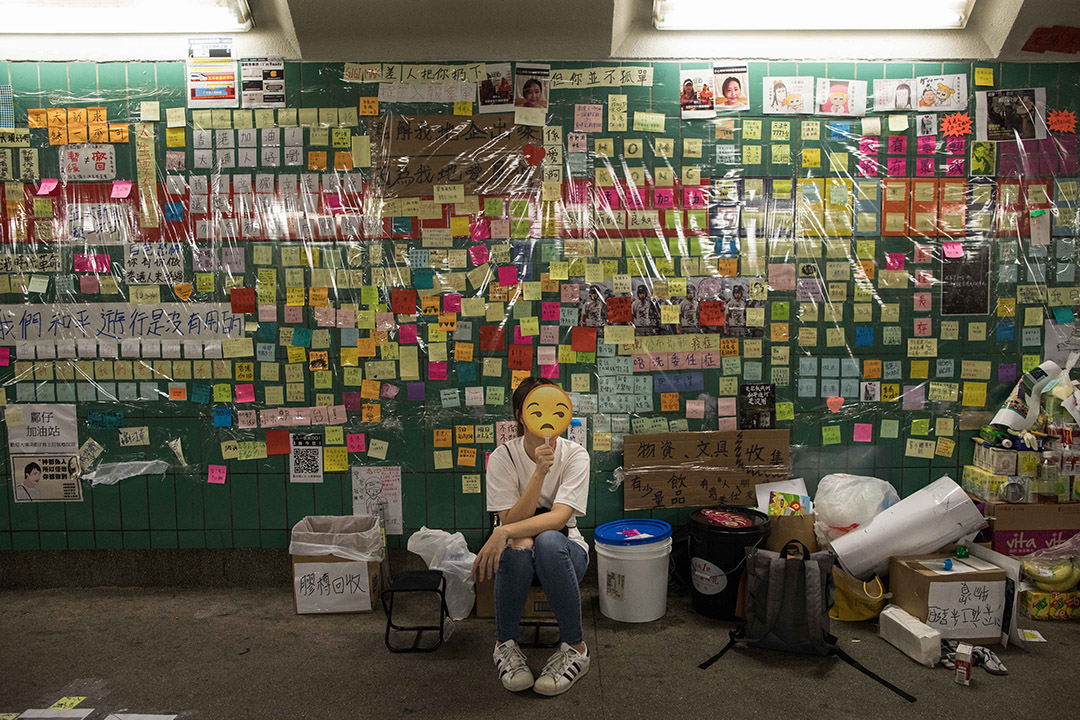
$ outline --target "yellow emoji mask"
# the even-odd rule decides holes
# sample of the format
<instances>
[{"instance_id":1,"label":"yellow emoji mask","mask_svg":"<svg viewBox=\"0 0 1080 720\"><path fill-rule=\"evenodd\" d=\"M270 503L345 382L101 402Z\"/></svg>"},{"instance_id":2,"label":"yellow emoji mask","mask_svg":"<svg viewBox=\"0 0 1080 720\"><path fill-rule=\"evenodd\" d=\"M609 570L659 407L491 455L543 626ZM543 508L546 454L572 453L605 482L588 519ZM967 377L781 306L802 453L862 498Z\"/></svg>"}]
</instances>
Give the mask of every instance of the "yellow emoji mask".
<instances>
[{"instance_id":1,"label":"yellow emoji mask","mask_svg":"<svg viewBox=\"0 0 1080 720\"><path fill-rule=\"evenodd\" d=\"M555 385L543 384L530 391L525 400L522 413L523 424L533 433L544 438L559 436L569 427L573 413L571 400L564 391Z\"/></svg>"}]
</instances>

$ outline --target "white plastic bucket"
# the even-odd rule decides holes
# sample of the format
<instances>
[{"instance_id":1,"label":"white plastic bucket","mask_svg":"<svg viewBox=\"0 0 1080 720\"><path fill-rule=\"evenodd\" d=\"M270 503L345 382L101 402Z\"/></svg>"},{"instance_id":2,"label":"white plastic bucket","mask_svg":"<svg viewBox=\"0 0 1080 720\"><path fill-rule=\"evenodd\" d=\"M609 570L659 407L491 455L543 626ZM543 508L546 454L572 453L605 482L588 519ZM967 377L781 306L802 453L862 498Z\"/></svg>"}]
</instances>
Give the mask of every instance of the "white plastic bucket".
<instances>
[{"instance_id":1,"label":"white plastic bucket","mask_svg":"<svg viewBox=\"0 0 1080 720\"><path fill-rule=\"evenodd\" d=\"M667 602L669 558L672 542L670 537L654 542L630 545L616 545L603 543L598 534L595 539L600 599L600 609L604 616L620 622L641 623L654 621L665 615Z\"/></svg>"}]
</instances>

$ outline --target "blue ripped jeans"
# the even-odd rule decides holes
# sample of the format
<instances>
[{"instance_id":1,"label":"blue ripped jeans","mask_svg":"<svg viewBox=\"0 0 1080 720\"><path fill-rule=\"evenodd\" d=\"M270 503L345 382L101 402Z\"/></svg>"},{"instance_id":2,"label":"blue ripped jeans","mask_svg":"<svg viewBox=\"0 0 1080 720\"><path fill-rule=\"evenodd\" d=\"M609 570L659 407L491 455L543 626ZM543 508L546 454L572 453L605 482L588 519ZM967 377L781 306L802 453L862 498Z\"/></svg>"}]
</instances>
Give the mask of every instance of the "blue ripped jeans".
<instances>
[{"instance_id":1,"label":"blue ripped jeans","mask_svg":"<svg viewBox=\"0 0 1080 720\"><path fill-rule=\"evenodd\" d=\"M516 550L508 546L502 553L494 580L494 594L497 642L518 641L520 620L534 574L538 576L558 622L562 641L575 646L583 641L579 585L588 567L588 553L560 532L548 530L533 538L533 548Z\"/></svg>"}]
</instances>

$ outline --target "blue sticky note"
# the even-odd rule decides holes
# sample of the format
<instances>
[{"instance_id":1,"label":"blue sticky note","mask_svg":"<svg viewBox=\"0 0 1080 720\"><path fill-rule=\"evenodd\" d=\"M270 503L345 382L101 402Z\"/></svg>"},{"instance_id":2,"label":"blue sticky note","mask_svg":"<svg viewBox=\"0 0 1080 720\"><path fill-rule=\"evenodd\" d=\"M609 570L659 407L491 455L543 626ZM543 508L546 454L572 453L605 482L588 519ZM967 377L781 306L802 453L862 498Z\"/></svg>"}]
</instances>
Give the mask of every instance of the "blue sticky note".
<instances>
[{"instance_id":1,"label":"blue sticky note","mask_svg":"<svg viewBox=\"0 0 1080 720\"><path fill-rule=\"evenodd\" d=\"M311 344L312 332L311 328L301 327L296 327L293 331L292 341L291 343L293 346L310 348Z\"/></svg>"},{"instance_id":2,"label":"blue sticky note","mask_svg":"<svg viewBox=\"0 0 1080 720\"><path fill-rule=\"evenodd\" d=\"M1070 307L1064 306L1058 306L1053 308L1053 312L1055 319L1058 324L1067 324L1075 322L1075 316L1073 311Z\"/></svg>"},{"instance_id":3,"label":"blue sticky note","mask_svg":"<svg viewBox=\"0 0 1080 720\"><path fill-rule=\"evenodd\" d=\"M232 410L228 408L219 408L214 409L213 420L213 426L225 428L233 426L233 419Z\"/></svg>"},{"instance_id":4,"label":"blue sticky note","mask_svg":"<svg viewBox=\"0 0 1080 720\"><path fill-rule=\"evenodd\" d=\"M263 362L274 362L276 358L276 346L272 343L256 343L256 356L258 361Z\"/></svg>"},{"instance_id":5,"label":"blue sticky note","mask_svg":"<svg viewBox=\"0 0 1080 720\"><path fill-rule=\"evenodd\" d=\"M456 364L457 379L461 382L471 382L475 381L477 376L475 363L471 362L461 362Z\"/></svg>"},{"instance_id":6,"label":"blue sticky note","mask_svg":"<svg viewBox=\"0 0 1080 720\"><path fill-rule=\"evenodd\" d=\"M211 387L206 385L193 385L191 388L191 401L204 404L209 404L211 400Z\"/></svg>"},{"instance_id":7,"label":"blue sticky note","mask_svg":"<svg viewBox=\"0 0 1080 720\"><path fill-rule=\"evenodd\" d=\"M349 347L354 346L357 344L359 337L359 330L356 328L343 328L340 332L340 342L342 347Z\"/></svg>"},{"instance_id":8,"label":"blue sticky note","mask_svg":"<svg viewBox=\"0 0 1080 720\"><path fill-rule=\"evenodd\" d=\"M855 342L855 346L872 346L874 343L874 338L875 330L873 327L860 326L856 327Z\"/></svg>"},{"instance_id":9,"label":"blue sticky note","mask_svg":"<svg viewBox=\"0 0 1080 720\"><path fill-rule=\"evenodd\" d=\"M414 287L417 289L433 289L433 274L431 269L423 268L419 268L413 271L412 275Z\"/></svg>"},{"instance_id":10,"label":"blue sticky note","mask_svg":"<svg viewBox=\"0 0 1080 720\"><path fill-rule=\"evenodd\" d=\"M275 322L259 322L256 334L256 340L262 342L274 342L278 335L278 324Z\"/></svg>"},{"instance_id":11,"label":"blue sticky note","mask_svg":"<svg viewBox=\"0 0 1080 720\"><path fill-rule=\"evenodd\" d=\"M851 126L850 122L829 122L830 141L842 141L851 137Z\"/></svg>"},{"instance_id":12,"label":"blue sticky note","mask_svg":"<svg viewBox=\"0 0 1080 720\"><path fill-rule=\"evenodd\" d=\"M996 341L1013 341L1015 336L1014 322L1002 320L997 323L995 333Z\"/></svg>"},{"instance_id":13,"label":"blue sticky note","mask_svg":"<svg viewBox=\"0 0 1080 720\"><path fill-rule=\"evenodd\" d=\"M164 204L163 213L165 222L182 222L184 219L184 208L182 202L168 202Z\"/></svg>"},{"instance_id":14,"label":"blue sticky note","mask_svg":"<svg viewBox=\"0 0 1080 720\"><path fill-rule=\"evenodd\" d=\"M411 217L392 217L392 234L411 234L413 231L413 223Z\"/></svg>"}]
</instances>

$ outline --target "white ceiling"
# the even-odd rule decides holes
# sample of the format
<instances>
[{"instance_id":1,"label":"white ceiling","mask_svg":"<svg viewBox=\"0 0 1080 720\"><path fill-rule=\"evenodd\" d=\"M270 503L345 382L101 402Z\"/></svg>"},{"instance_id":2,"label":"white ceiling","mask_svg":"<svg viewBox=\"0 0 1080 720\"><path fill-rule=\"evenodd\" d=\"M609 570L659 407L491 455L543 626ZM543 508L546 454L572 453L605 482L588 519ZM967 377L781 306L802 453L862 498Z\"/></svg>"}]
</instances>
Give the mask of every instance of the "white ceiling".
<instances>
[{"instance_id":1,"label":"white ceiling","mask_svg":"<svg viewBox=\"0 0 1080 720\"><path fill-rule=\"evenodd\" d=\"M235 52L240 57L281 56L290 59L334 61L551 59L556 60L598 60L608 58L640 58L717 57L751 59L967 59L1062 62L1080 60L1080 56L1026 53L1019 51L1035 27L1054 25L1080 26L1080 3L1076 0L977 0L968 27L961 31L820 32L662 32L651 28L651 0L248 0L255 20L255 30L235 36ZM79 60L179 59L187 51L183 35L129 36L116 35L54 36L0 35L0 59Z\"/></svg>"}]
</instances>

